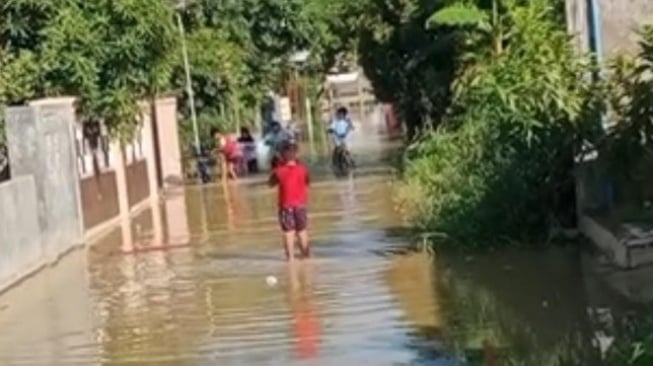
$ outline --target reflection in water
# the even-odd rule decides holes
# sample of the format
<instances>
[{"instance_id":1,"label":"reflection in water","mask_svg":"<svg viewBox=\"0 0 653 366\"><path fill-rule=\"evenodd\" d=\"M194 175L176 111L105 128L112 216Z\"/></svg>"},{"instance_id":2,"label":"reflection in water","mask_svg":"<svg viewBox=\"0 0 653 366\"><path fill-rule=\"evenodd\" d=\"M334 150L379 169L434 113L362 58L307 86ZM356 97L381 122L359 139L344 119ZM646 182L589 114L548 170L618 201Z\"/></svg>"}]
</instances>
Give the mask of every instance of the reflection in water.
<instances>
[{"instance_id":1,"label":"reflection in water","mask_svg":"<svg viewBox=\"0 0 653 366\"><path fill-rule=\"evenodd\" d=\"M339 196L341 203L343 214L342 220L346 223L352 224L358 220L357 214L356 216L356 211L360 206L357 201L356 197L356 193L355 180L351 174L345 181L345 183L341 187Z\"/></svg>"},{"instance_id":2,"label":"reflection in water","mask_svg":"<svg viewBox=\"0 0 653 366\"><path fill-rule=\"evenodd\" d=\"M120 229L122 236L121 244L121 249L123 253L128 253L133 251L134 249L133 237L132 222L126 217L122 217L120 221Z\"/></svg>"},{"instance_id":3,"label":"reflection in water","mask_svg":"<svg viewBox=\"0 0 653 366\"><path fill-rule=\"evenodd\" d=\"M236 208L234 201L235 201L237 194L235 186L232 182L221 182L222 190L223 194L224 202L223 206L225 211L225 216L227 224L227 230L231 231L235 230L236 226L235 222Z\"/></svg>"},{"instance_id":4,"label":"reflection in water","mask_svg":"<svg viewBox=\"0 0 653 366\"><path fill-rule=\"evenodd\" d=\"M516 251L472 257L438 253L437 261L421 253L410 253L405 238L391 234L399 219L393 210L387 174L379 162L384 153L357 149L359 168L351 180L335 181L323 161L312 167L316 179L311 189L311 231L316 259L289 267L282 259L275 210L275 194L260 181L234 186L211 185L171 193L161 208L150 209L86 251L81 251L0 298L0 365L189 365L416 365L565 365L599 365L594 341L596 329L611 332L589 314L608 313L617 320L631 305L601 285L599 279L582 264L577 250ZM266 276L279 277L279 286L266 286ZM124 254L122 246L138 249Z\"/></svg>"},{"instance_id":5,"label":"reflection in water","mask_svg":"<svg viewBox=\"0 0 653 366\"><path fill-rule=\"evenodd\" d=\"M163 227L167 232L167 241L173 246L185 245L191 241L191 236L189 227L186 200L186 196L183 190L179 190L175 189L174 191L169 191L164 204L165 213L163 217Z\"/></svg>"},{"instance_id":6,"label":"reflection in water","mask_svg":"<svg viewBox=\"0 0 653 366\"><path fill-rule=\"evenodd\" d=\"M313 300L313 291L311 275L312 267L312 263L304 261L299 262L288 265L288 300L292 315L293 323L293 328L296 346L295 350L298 358L303 359L314 358L318 356L320 338L321 326L317 310Z\"/></svg>"},{"instance_id":7,"label":"reflection in water","mask_svg":"<svg viewBox=\"0 0 653 366\"><path fill-rule=\"evenodd\" d=\"M225 222L227 232L232 233L236 231L243 220L249 216L249 210L243 196L239 183L234 181L229 181L225 182L221 182L219 185L221 189L221 194L214 203L214 208L223 208L223 219L220 219Z\"/></svg>"},{"instance_id":8,"label":"reflection in water","mask_svg":"<svg viewBox=\"0 0 653 366\"><path fill-rule=\"evenodd\" d=\"M446 327L446 321L442 312L439 294L440 286L437 281L437 271L431 258L424 253L409 253L394 256L385 275L388 284L404 312L404 316L413 330L414 337L409 340L408 346L416 350L415 365L427 364L433 360L438 360L441 365L457 365L456 360L449 356L444 341L444 331Z\"/></svg>"}]
</instances>

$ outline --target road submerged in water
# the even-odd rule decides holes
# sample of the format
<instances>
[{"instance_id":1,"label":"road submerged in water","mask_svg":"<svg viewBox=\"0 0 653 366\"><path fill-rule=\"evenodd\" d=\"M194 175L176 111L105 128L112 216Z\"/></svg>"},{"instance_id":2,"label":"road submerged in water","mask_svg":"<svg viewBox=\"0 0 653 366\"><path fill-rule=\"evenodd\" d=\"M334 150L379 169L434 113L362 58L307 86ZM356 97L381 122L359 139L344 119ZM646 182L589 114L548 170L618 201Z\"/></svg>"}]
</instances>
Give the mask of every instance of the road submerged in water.
<instances>
[{"instance_id":1,"label":"road submerged in water","mask_svg":"<svg viewBox=\"0 0 653 366\"><path fill-rule=\"evenodd\" d=\"M360 169L348 179L334 179L325 168L326 164L315 164L310 210L310 227L315 258L289 267L284 261L275 214L275 195L259 177L245 180L242 184L198 186L170 192L161 206L153 207L89 248L70 254L57 265L42 272L0 298L0 365L281 365L483 365L501 357L523 365L554 365L562 357L596 365L598 329L606 322L600 317L628 309L628 305L585 271L584 257L575 249L554 249L469 255L445 255L434 257L411 249L412 245L401 233L401 222L392 202L392 171L383 161L389 150L378 144L354 150ZM279 282L271 287L266 282L267 276L275 276Z\"/></svg>"}]
</instances>

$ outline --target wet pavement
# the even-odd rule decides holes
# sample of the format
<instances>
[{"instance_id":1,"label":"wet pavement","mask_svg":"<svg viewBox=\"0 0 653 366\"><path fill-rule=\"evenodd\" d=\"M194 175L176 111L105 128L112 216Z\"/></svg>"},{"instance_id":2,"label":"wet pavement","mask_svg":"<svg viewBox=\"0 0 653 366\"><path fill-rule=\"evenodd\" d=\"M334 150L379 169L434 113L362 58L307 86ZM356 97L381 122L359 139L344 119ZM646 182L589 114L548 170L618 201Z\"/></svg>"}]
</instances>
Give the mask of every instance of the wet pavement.
<instances>
[{"instance_id":1,"label":"wet pavement","mask_svg":"<svg viewBox=\"0 0 653 366\"><path fill-rule=\"evenodd\" d=\"M65 257L57 266L44 271L0 297L0 365L390 365L501 365L506 364L557 365L559 360L575 360L574 364L597 365L595 341L598 330L611 326L605 316L628 311L632 306L594 277L585 257L577 249L554 249L467 255L435 255L410 250L412 244L401 233L401 222L393 208L391 170L383 162L390 150L380 144L366 144L354 153L360 167L355 175L347 179L333 179L323 162L313 161L314 182L311 192L310 220L314 259L289 266L284 261L275 214L275 193L265 186L263 177L247 179L241 185L190 187L168 193L161 206L149 209L93 246ZM275 276L279 282L271 287L266 282L267 276Z\"/></svg>"}]
</instances>

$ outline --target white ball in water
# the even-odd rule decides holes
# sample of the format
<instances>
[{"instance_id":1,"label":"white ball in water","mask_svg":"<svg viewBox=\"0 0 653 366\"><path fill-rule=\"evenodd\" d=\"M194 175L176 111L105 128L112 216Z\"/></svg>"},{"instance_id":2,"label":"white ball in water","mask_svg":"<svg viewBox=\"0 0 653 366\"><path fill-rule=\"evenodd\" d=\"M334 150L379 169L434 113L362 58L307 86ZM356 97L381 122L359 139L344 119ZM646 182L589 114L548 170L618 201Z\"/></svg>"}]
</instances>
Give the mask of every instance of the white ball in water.
<instances>
[{"instance_id":1,"label":"white ball in water","mask_svg":"<svg viewBox=\"0 0 653 366\"><path fill-rule=\"evenodd\" d=\"M268 286L275 286L278 282L277 278L273 276L269 276L266 278L266 282Z\"/></svg>"}]
</instances>

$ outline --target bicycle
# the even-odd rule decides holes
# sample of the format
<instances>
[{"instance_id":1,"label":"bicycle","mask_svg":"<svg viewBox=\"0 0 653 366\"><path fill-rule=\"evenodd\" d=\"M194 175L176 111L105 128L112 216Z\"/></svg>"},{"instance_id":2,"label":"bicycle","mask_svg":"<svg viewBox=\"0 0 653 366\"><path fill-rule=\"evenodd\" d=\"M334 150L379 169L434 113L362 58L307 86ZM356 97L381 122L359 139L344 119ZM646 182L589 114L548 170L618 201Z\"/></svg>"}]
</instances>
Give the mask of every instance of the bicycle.
<instances>
[{"instance_id":1,"label":"bicycle","mask_svg":"<svg viewBox=\"0 0 653 366\"><path fill-rule=\"evenodd\" d=\"M355 166L354 162L351 156L344 146L340 145L335 147L332 158L332 163L336 176L347 176Z\"/></svg>"}]
</instances>

